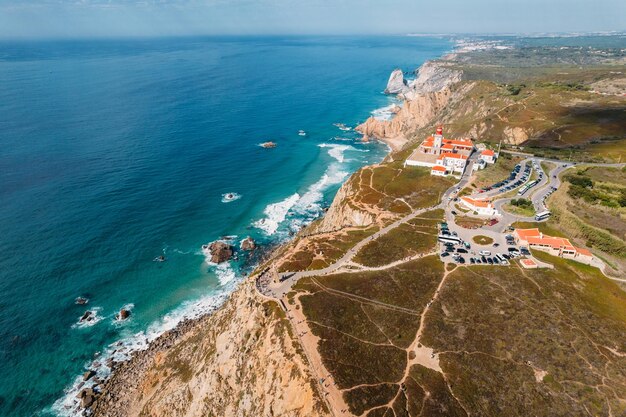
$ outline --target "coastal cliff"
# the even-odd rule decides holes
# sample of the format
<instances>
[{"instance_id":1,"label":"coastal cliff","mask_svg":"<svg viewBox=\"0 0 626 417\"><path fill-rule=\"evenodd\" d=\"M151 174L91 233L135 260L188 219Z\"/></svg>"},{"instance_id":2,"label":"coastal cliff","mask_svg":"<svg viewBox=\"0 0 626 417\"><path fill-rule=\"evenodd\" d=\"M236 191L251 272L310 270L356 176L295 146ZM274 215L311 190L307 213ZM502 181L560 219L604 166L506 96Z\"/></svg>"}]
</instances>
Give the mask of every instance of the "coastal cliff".
<instances>
[{"instance_id":1,"label":"coastal cliff","mask_svg":"<svg viewBox=\"0 0 626 417\"><path fill-rule=\"evenodd\" d=\"M453 87L462 80L462 71L448 68L445 62L428 62L417 71L416 79L406 85L401 73L396 70L391 75L386 92L391 93L397 93L397 97L404 100L395 116L390 120L379 120L373 117L368 118L364 123L356 127L357 131L363 134L366 139L371 137L385 141L395 150L401 149L408 141L410 133L431 123L437 114L446 107L455 94Z\"/></svg>"},{"instance_id":2,"label":"coastal cliff","mask_svg":"<svg viewBox=\"0 0 626 417\"><path fill-rule=\"evenodd\" d=\"M92 409L94 416L166 416L185 417L214 415L219 416L261 416L278 415L301 416L321 416L327 413L311 379L305 358L289 327L283 312L276 302L266 300L255 291L253 280L246 280L232 295L222 308L212 315L199 320L186 322L173 331L166 333L153 343L147 351L137 353L130 361L119 365Z\"/></svg>"}]
</instances>

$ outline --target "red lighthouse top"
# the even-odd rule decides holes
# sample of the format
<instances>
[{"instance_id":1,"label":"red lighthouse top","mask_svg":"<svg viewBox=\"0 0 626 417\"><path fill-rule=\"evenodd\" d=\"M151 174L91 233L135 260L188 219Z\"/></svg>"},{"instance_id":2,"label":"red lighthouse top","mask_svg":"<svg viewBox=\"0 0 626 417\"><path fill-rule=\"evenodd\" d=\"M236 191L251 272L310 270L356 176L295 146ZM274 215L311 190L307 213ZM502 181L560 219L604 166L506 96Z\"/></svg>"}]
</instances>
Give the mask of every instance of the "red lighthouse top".
<instances>
[{"instance_id":1,"label":"red lighthouse top","mask_svg":"<svg viewBox=\"0 0 626 417\"><path fill-rule=\"evenodd\" d=\"M437 135L441 135L443 134L443 130L442 126L438 126L436 129L436 133Z\"/></svg>"}]
</instances>

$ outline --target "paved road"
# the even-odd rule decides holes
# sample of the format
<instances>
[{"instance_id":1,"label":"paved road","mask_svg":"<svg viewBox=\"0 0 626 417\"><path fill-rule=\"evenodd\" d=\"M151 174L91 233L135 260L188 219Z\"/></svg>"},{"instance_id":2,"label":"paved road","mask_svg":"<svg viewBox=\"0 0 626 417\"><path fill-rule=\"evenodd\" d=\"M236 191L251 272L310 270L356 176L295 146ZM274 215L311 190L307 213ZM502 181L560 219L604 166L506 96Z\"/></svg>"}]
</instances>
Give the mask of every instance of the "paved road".
<instances>
[{"instance_id":1,"label":"paved road","mask_svg":"<svg viewBox=\"0 0 626 417\"><path fill-rule=\"evenodd\" d=\"M473 242L473 237L477 235L484 235L491 238L502 247L500 251L507 245L503 231L515 221L534 221L534 217L524 217L505 212L501 207L512 199L510 198L495 200L494 205L502 215L496 225L489 227L485 226L479 229L466 229L459 226L455 223L455 216L451 213L454 206L454 196L467 185L472 175L473 165L479 159L479 155L476 151L469 159L466 168L458 182L444 192L438 205L416 210L410 214L394 222L359 242L345 253L342 257L326 268L315 270L279 273L279 283L269 279L263 292L276 298L282 298L289 292L294 284L301 278L324 275L336 272L340 269L350 265L353 257L367 244L403 224L426 212L442 207L445 211L444 217L448 224L450 230L456 232L461 239L471 243L473 253L483 250L494 251L493 244L485 245L479 245ZM539 167L542 161L556 163L557 167L549 173L544 173L543 178L539 184L531 190L529 196L537 211L545 210L544 198L550 191L552 186L558 188L561 183L559 176L563 171L578 164L533 157L521 162L534 161ZM495 189L494 194L490 195L483 193L473 195L473 197L496 197L501 194ZM624 167L626 163L619 164L583 164L595 166ZM523 175L523 170L519 171L518 178Z\"/></svg>"},{"instance_id":2,"label":"paved road","mask_svg":"<svg viewBox=\"0 0 626 417\"><path fill-rule=\"evenodd\" d=\"M316 270L311 270L295 272L287 272L279 274L280 279L280 283L270 283L269 289L274 297L282 297L291 290L292 286L300 279L306 277L318 276L333 273L347 264L359 251L359 250L372 241L394 229L400 225L407 222L424 213L439 208L443 208L441 203L437 205L420 209L414 211L410 214L390 224L368 237L362 240L350 249L339 259L332 264L325 268Z\"/></svg>"}]
</instances>

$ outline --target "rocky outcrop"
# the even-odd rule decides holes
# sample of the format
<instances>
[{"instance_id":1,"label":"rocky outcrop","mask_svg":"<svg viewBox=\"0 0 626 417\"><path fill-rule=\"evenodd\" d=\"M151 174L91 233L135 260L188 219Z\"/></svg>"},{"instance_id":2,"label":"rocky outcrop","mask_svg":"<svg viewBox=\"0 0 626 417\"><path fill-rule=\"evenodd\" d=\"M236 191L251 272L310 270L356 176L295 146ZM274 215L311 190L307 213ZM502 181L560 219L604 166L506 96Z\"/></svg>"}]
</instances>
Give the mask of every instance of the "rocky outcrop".
<instances>
[{"instance_id":1,"label":"rocky outcrop","mask_svg":"<svg viewBox=\"0 0 626 417\"><path fill-rule=\"evenodd\" d=\"M523 143L529 139L529 132L521 127L514 127L506 126L503 130L504 142L511 144L518 145Z\"/></svg>"},{"instance_id":2,"label":"rocky outcrop","mask_svg":"<svg viewBox=\"0 0 626 417\"><path fill-rule=\"evenodd\" d=\"M222 308L210 316L184 323L153 342L148 350L135 355L130 361L119 365L110 380L102 386L102 392L91 409L95 417L163 416L175 417L216 416L319 416L328 415L309 375L305 358L298 348L284 314L276 302L264 300L255 290L253 280L241 284Z\"/></svg>"},{"instance_id":3,"label":"rocky outcrop","mask_svg":"<svg viewBox=\"0 0 626 417\"><path fill-rule=\"evenodd\" d=\"M95 315L93 311L87 310L81 317L79 320L80 323L90 322L94 320L95 319Z\"/></svg>"},{"instance_id":4,"label":"rocky outcrop","mask_svg":"<svg viewBox=\"0 0 626 417\"><path fill-rule=\"evenodd\" d=\"M386 87L384 91L387 94L397 94L407 92L408 88L407 83L404 77L403 71L399 69L395 69L391 74Z\"/></svg>"},{"instance_id":5,"label":"rocky outcrop","mask_svg":"<svg viewBox=\"0 0 626 417\"><path fill-rule=\"evenodd\" d=\"M354 207L350 205L348 196L354 193L352 181L347 181L339 189L326 213L317 227L317 232L325 232L332 231L346 227L360 226L367 226L373 223L375 219L372 214Z\"/></svg>"},{"instance_id":6,"label":"rocky outcrop","mask_svg":"<svg viewBox=\"0 0 626 417\"><path fill-rule=\"evenodd\" d=\"M448 67L446 63L439 61L428 61L416 71L416 77L409 85L408 91L404 94L404 98L408 100L412 100L419 94L441 91L461 81L464 72Z\"/></svg>"},{"instance_id":7,"label":"rocky outcrop","mask_svg":"<svg viewBox=\"0 0 626 417\"><path fill-rule=\"evenodd\" d=\"M379 120L373 117L368 118L364 123L356 127L357 131L363 134L366 139L373 137L387 142L395 149L401 148L407 140L407 134L432 122L435 118L448 103L452 95L452 87L462 80L462 72L448 67L446 63L437 61L438 62L427 62L418 70L416 79L406 87L402 72L396 69L391 75L386 92L397 91L399 97L404 99L401 107L391 120Z\"/></svg>"},{"instance_id":8,"label":"rocky outcrop","mask_svg":"<svg viewBox=\"0 0 626 417\"><path fill-rule=\"evenodd\" d=\"M215 241L210 244L209 248L211 255L211 262L216 263L220 263L225 262L231 259L233 255L233 250L232 246L222 241Z\"/></svg>"},{"instance_id":9,"label":"rocky outcrop","mask_svg":"<svg viewBox=\"0 0 626 417\"><path fill-rule=\"evenodd\" d=\"M383 140L391 138L405 137L407 133L425 126L430 123L443 108L447 105L452 93L448 87L440 91L420 94L411 100L405 100L400 109L391 120L378 120L373 117L368 118L364 123L356 127L356 130L366 136L373 137Z\"/></svg>"},{"instance_id":10,"label":"rocky outcrop","mask_svg":"<svg viewBox=\"0 0 626 417\"><path fill-rule=\"evenodd\" d=\"M119 321L128 319L130 316L130 310L125 308L122 308L116 316L116 319L119 320Z\"/></svg>"},{"instance_id":11,"label":"rocky outcrop","mask_svg":"<svg viewBox=\"0 0 626 417\"><path fill-rule=\"evenodd\" d=\"M240 242L240 249L248 251L252 251L256 248L256 244L254 240L249 236L248 236Z\"/></svg>"}]
</instances>

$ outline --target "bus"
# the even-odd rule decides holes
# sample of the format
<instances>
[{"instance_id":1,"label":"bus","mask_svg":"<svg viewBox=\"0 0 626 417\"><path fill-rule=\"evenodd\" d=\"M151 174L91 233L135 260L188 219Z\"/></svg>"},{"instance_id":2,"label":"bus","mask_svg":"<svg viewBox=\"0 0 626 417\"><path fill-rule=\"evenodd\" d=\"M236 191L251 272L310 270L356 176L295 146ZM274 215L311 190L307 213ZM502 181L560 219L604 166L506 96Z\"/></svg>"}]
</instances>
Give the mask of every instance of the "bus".
<instances>
[{"instance_id":1,"label":"bus","mask_svg":"<svg viewBox=\"0 0 626 417\"><path fill-rule=\"evenodd\" d=\"M461 244L462 239L457 236L447 235L439 235L438 237L438 241L445 243Z\"/></svg>"},{"instance_id":2,"label":"bus","mask_svg":"<svg viewBox=\"0 0 626 417\"><path fill-rule=\"evenodd\" d=\"M520 196L524 194L531 188L538 184L538 180L534 180L524 186L518 191L518 195L520 195Z\"/></svg>"},{"instance_id":3,"label":"bus","mask_svg":"<svg viewBox=\"0 0 626 417\"><path fill-rule=\"evenodd\" d=\"M547 210L541 212L536 214L535 219L536 221L540 221L548 218L551 214L551 212Z\"/></svg>"}]
</instances>

